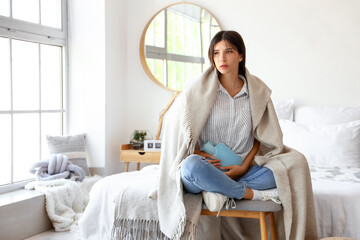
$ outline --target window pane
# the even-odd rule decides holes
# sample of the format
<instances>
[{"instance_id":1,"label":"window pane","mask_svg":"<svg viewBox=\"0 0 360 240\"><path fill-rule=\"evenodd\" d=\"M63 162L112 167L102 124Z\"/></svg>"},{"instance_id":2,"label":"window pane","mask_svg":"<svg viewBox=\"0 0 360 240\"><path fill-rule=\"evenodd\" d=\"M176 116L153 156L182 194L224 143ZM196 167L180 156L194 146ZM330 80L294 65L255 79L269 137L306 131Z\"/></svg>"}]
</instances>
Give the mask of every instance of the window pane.
<instances>
[{"instance_id":1,"label":"window pane","mask_svg":"<svg viewBox=\"0 0 360 240\"><path fill-rule=\"evenodd\" d=\"M41 59L41 109L45 110L54 109L61 109L61 61L61 47L46 45L40 45Z\"/></svg>"},{"instance_id":2,"label":"window pane","mask_svg":"<svg viewBox=\"0 0 360 240\"><path fill-rule=\"evenodd\" d=\"M165 21L164 17L165 15L165 11L163 11L157 15L154 20L154 24L155 42L155 46L160 47L165 47L165 42L164 44L165 35L164 37L165 30L164 25L165 27Z\"/></svg>"},{"instance_id":3,"label":"window pane","mask_svg":"<svg viewBox=\"0 0 360 240\"><path fill-rule=\"evenodd\" d=\"M198 63L189 63L173 61L168 61L168 87L175 89L179 91L182 91L190 79L192 79L194 75L195 76L200 74L202 70L201 67L202 64Z\"/></svg>"},{"instance_id":4,"label":"window pane","mask_svg":"<svg viewBox=\"0 0 360 240\"><path fill-rule=\"evenodd\" d=\"M184 17L180 15L176 14L175 15L176 34L175 47L175 53L181 55L185 54L184 53L184 36L186 35L184 31Z\"/></svg>"},{"instance_id":5,"label":"window pane","mask_svg":"<svg viewBox=\"0 0 360 240\"><path fill-rule=\"evenodd\" d=\"M154 59L148 58L146 58L146 62L149 69L152 73L154 75L155 68L155 64L153 63L155 63Z\"/></svg>"},{"instance_id":6,"label":"window pane","mask_svg":"<svg viewBox=\"0 0 360 240\"><path fill-rule=\"evenodd\" d=\"M55 135L57 136L62 135L62 125L61 127L62 120L61 122L62 114L60 113L43 113L41 116L41 159L44 160L49 158L49 152L46 137L46 135Z\"/></svg>"},{"instance_id":7,"label":"window pane","mask_svg":"<svg viewBox=\"0 0 360 240\"><path fill-rule=\"evenodd\" d=\"M14 110L30 110L39 109L39 61L38 44L22 41L16 40L12 40L12 58L13 94L13 106Z\"/></svg>"},{"instance_id":8,"label":"window pane","mask_svg":"<svg viewBox=\"0 0 360 240\"><path fill-rule=\"evenodd\" d=\"M167 11L167 51L170 53L175 53L175 31L176 33L175 26L175 14L172 12L171 11Z\"/></svg>"},{"instance_id":9,"label":"window pane","mask_svg":"<svg viewBox=\"0 0 360 240\"><path fill-rule=\"evenodd\" d=\"M39 161L39 141L40 143L39 134L39 114L14 114L13 117L13 135L14 133L13 146L14 182L33 178L35 176L29 173L29 169L30 165Z\"/></svg>"},{"instance_id":10,"label":"window pane","mask_svg":"<svg viewBox=\"0 0 360 240\"><path fill-rule=\"evenodd\" d=\"M191 28L189 31L192 32L192 46L193 50L192 52L192 56L203 57L201 51L201 36L200 23L198 22L192 21ZM204 52L207 53L207 51Z\"/></svg>"},{"instance_id":11,"label":"window pane","mask_svg":"<svg viewBox=\"0 0 360 240\"><path fill-rule=\"evenodd\" d=\"M0 114L0 157L1 155L0 162L0 185L9 184L11 180L11 120L10 115L6 114Z\"/></svg>"},{"instance_id":12,"label":"window pane","mask_svg":"<svg viewBox=\"0 0 360 240\"><path fill-rule=\"evenodd\" d=\"M176 75L175 62L173 61L169 61L167 62L168 72L168 80L167 85L168 87L169 83L175 82L176 78L176 77L175 73Z\"/></svg>"},{"instance_id":13,"label":"window pane","mask_svg":"<svg viewBox=\"0 0 360 240\"><path fill-rule=\"evenodd\" d=\"M61 28L61 0L41 0L41 24L44 25L56 28Z\"/></svg>"},{"instance_id":14,"label":"window pane","mask_svg":"<svg viewBox=\"0 0 360 240\"><path fill-rule=\"evenodd\" d=\"M190 56L202 57L201 56L201 51L200 30L199 25L200 27L200 23L192 19L188 18L184 18L184 22L185 30L184 30L187 34L186 33L184 37L185 51L185 55Z\"/></svg>"},{"instance_id":15,"label":"window pane","mask_svg":"<svg viewBox=\"0 0 360 240\"><path fill-rule=\"evenodd\" d=\"M182 90L182 83L184 80L185 63L183 62L176 62L176 80L175 85L174 85L170 88L179 89L177 90Z\"/></svg>"},{"instance_id":16,"label":"window pane","mask_svg":"<svg viewBox=\"0 0 360 240\"><path fill-rule=\"evenodd\" d=\"M189 72L189 73L187 81L189 81L190 80L192 76L196 76L201 74L202 70L203 71L201 67L202 67L202 64L193 63L189 65L191 65L191 72Z\"/></svg>"},{"instance_id":17,"label":"window pane","mask_svg":"<svg viewBox=\"0 0 360 240\"><path fill-rule=\"evenodd\" d=\"M155 72L154 76L162 83L164 83L164 76L166 76L166 69L164 65L165 61L164 60L156 59L155 60Z\"/></svg>"},{"instance_id":18,"label":"window pane","mask_svg":"<svg viewBox=\"0 0 360 240\"><path fill-rule=\"evenodd\" d=\"M165 45L164 40L165 36L164 35L165 30L164 27L165 21L164 17L165 15L165 11L162 11L154 18L148 27L145 38L145 44L151 46L162 47L163 49Z\"/></svg>"},{"instance_id":19,"label":"window pane","mask_svg":"<svg viewBox=\"0 0 360 240\"><path fill-rule=\"evenodd\" d=\"M168 61L168 71L169 69L168 76L168 87L174 89L181 91L183 86L184 77L185 63L183 62L172 61Z\"/></svg>"},{"instance_id":20,"label":"window pane","mask_svg":"<svg viewBox=\"0 0 360 240\"><path fill-rule=\"evenodd\" d=\"M192 21L188 18L184 18L184 32L188 34L185 34L184 37L184 55L191 56L192 54L193 47L192 42L193 39L190 34L191 34L190 27L191 29L191 23Z\"/></svg>"},{"instance_id":21,"label":"window pane","mask_svg":"<svg viewBox=\"0 0 360 240\"><path fill-rule=\"evenodd\" d=\"M10 50L9 39L7 38L0 37L0 67L1 65L0 74L0 110L9 110L11 109L10 80Z\"/></svg>"},{"instance_id":22,"label":"window pane","mask_svg":"<svg viewBox=\"0 0 360 240\"><path fill-rule=\"evenodd\" d=\"M9 1L11 0L0 0L0 15L8 17L10 16L10 9L9 4L10 6Z\"/></svg>"},{"instance_id":23,"label":"window pane","mask_svg":"<svg viewBox=\"0 0 360 240\"><path fill-rule=\"evenodd\" d=\"M201 74L201 64L197 63L185 63L184 80L184 82L180 83L181 89L183 89L186 85L190 79L192 79L193 76L196 76Z\"/></svg>"},{"instance_id":24,"label":"window pane","mask_svg":"<svg viewBox=\"0 0 360 240\"><path fill-rule=\"evenodd\" d=\"M146 58L147 66L148 64L149 69L153 75L159 82L164 84L165 86L164 80L166 73L165 61L160 59L156 59Z\"/></svg>"},{"instance_id":25,"label":"window pane","mask_svg":"<svg viewBox=\"0 0 360 240\"><path fill-rule=\"evenodd\" d=\"M34 23L39 23L39 0L12 0L12 4L13 18Z\"/></svg>"}]
</instances>

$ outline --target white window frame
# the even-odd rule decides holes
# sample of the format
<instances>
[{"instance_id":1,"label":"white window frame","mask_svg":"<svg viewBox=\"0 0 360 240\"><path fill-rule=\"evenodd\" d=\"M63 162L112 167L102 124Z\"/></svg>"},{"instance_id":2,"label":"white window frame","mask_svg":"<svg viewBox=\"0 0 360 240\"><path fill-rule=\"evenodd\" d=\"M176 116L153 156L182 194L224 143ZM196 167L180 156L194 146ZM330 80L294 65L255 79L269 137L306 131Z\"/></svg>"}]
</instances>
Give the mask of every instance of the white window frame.
<instances>
[{"instance_id":1,"label":"white window frame","mask_svg":"<svg viewBox=\"0 0 360 240\"><path fill-rule=\"evenodd\" d=\"M61 29L46 26L39 24L24 21L12 18L12 16L8 17L0 16L0 37L5 37L10 39L14 39L43 44L58 46L62 47L62 102L62 108L57 110L43 110L17 111L12 109L12 105L10 111L0 111L0 114L31 113L53 113L51 112L63 113L62 128L63 134L67 132L68 120L68 81L67 83L68 75L68 49L67 45L68 39L67 32L68 34L67 17L67 0L61 0L61 25ZM11 150L11 182L12 183L0 186L0 193L9 192L23 188L30 180L18 182L13 182L13 150ZM12 5L10 0L10 15L12 12ZM40 145L39 152L41 157L41 138L40 139ZM39 14L41 14L41 7L39 3ZM11 130L11 136L13 139L13 130ZM13 77L10 74L11 82ZM11 125L13 125L13 120L11 120ZM39 128L40 134L41 135L41 128Z\"/></svg>"}]
</instances>

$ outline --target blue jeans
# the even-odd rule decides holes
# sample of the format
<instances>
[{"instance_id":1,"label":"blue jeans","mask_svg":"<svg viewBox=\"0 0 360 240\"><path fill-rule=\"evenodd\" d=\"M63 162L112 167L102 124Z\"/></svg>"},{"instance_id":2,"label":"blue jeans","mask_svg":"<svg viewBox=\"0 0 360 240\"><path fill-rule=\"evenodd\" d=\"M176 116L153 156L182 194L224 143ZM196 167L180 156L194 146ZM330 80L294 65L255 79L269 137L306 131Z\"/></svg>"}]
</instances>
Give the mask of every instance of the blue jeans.
<instances>
[{"instance_id":1,"label":"blue jeans","mask_svg":"<svg viewBox=\"0 0 360 240\"><path fill-rule=\"evenodd\" d=\"M251 167L246 174L242 175L239 179L235 180L232 179L225 174L219 169L215 167L204 158L199 155L193 154L186 158L183 162L181 169L181 178L184 188L187 192L196 194L202 191L217 192L232 198L242 199L245 193L246 188L257 190L263 190L277 187L272 171L268 168L257 165Z\"/></svg>"}]
</instances>

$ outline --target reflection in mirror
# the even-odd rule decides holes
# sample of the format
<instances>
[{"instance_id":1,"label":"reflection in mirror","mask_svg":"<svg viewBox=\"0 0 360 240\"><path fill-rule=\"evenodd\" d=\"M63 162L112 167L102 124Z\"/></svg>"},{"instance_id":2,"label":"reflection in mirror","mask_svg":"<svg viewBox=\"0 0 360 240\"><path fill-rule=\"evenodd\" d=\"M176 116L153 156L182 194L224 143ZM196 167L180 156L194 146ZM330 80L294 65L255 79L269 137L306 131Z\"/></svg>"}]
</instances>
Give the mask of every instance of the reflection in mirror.
<instances>
[{"instance_id":1,"label":"reflection in mirror","mask_svg":"<svg viewBox=\"0 0 360 240\"><path fill-rule=\"evenodd\" d=\"M220 26L214 17L206 10L198 6L186 3L173 5L162 10L155 15L149 22L145 28L140 43L140 53L141 61L146 72L151 79L160 86L172 91L181 91L189 79L199 74L210 65L207 54L209 44L213 36L220 30Z\"/></svg>"}]
</instances>

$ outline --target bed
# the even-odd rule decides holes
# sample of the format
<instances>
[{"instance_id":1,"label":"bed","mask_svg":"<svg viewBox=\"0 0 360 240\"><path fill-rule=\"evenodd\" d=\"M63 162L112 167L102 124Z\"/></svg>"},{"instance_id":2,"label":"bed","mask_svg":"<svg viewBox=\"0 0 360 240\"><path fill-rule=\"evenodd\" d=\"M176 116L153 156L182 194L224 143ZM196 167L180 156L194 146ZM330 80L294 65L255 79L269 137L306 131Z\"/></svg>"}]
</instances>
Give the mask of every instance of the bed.
<instances>
[{"instance_id":1,"label":"bed","mask_svg":"<svg viewBox=\"0 0 360 240\"><path fill-rule=\"evenodd\" d=\"M338 107L303 106L294 107L294 101L285 101L275 102L275 107L279 113L280 123L283 133L283 139L285 144L298 150L306 156L310 167L315 206L318 235L319 239L334 236L341 236L356 239L360 239L360 230L359 226L360 220L360 108Z\"/></svg>"},{"instance_id":2,"label":"bed","mask_svg":"<svg viewBox=\"0 0 360 240\"><path fill-rule=\"evenodd\" d=\"M316 213L316 218L319 238L338 236L360 239L360 230L358 226L360 219L360 108L306 107L308 106L294 107L294 100L286 100L282 101L274 101L275 108L283 131L285 144L298 150L304 154L308 160L310 166ZM84 213L79 222L81 236L85 239L93 240L102 239L110 239L114 215L116 198L120 190L127 187L127 178L132 175L136 176L140 172L133 172L117 174L106 177L95 184L90 193L90 201ZM140 173L155 178L159 167L154 165L143 168Z\"/></svg>"}]
</instances>

